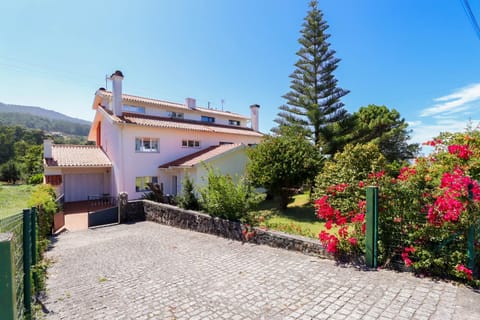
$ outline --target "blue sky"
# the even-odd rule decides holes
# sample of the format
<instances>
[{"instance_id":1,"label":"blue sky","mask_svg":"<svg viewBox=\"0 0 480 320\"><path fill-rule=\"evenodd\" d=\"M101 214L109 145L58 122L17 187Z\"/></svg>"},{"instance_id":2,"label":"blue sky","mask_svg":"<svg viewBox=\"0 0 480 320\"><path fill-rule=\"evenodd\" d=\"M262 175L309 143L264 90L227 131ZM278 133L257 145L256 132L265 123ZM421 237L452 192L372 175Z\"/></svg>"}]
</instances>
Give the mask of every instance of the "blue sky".
<instances>
[{"instance_id":1,"label":"blue sky","mask_svg":"<svg viewBox=\"0 0 480 320\"><path fill-rule=\"evenodd\" d=\"M291 74L299 45L297 41L303 20L308 8L308 0L166 0L110 1L11 0L0 2L0 102L41 106L91 121L94 115L91 107L94 91L105 84L105 75L120 69L125 74L124 92L132 94L178 102L183 102L186 97L196 98L199 105L221 108L222 99L227 110L248 115L250 104L260 103L260 127L263 132L268 132L289 88ZM475 127L480 119L480 41L473 29L460 1L408 0L399 1L371 0L320 0L319 5L329 26L330 42L341 61L336 73L340 86L351 91L343 100L351 113L368 104L384 105L398 110L410 124L415 142L422 142L442 131L461 131L470 119ZM470 0L473 11L480 20L480 0Z\"/></svg>"}]
</instances>

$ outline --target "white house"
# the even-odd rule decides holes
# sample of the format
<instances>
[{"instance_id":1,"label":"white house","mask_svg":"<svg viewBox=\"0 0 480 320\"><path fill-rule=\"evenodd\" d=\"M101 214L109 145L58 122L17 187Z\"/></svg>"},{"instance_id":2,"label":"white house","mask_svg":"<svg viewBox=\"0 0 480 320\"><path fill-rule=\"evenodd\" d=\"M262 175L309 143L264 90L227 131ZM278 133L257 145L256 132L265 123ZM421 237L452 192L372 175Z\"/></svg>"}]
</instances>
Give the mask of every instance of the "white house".
<instances>
[{"instance_id":1,"label":"white house","mask_svg":"<svg viewBox=\"0 0 480 320\"><path fill-rule=\"evenodd\" d=\"M182 104L124 94L122 92L123 73L116 71L110 78L113 84L111 92L101 88L95 93L93 108L96 112L90 131L88 139L95 142L95 146L52 145L51 141L46 141L44 145L45 163L45 182L57 186L59 193L65 193L65 202L87 200L89 196L104 195L116 195L120 192L127 192L130 199L140 198L147 190L147 182L157 182L163 187L164 193L175 195L181 192L181 183L185 174L189 175L195 183L200 184L205 173L204 163L208 163L222 172L234 175L244 173L247 160L245 149L260 142L263 136L258 130L258 105L250 106L251 118L239 114L196 106L196 99L189 98Z\"/></svg>"}]
</instances>

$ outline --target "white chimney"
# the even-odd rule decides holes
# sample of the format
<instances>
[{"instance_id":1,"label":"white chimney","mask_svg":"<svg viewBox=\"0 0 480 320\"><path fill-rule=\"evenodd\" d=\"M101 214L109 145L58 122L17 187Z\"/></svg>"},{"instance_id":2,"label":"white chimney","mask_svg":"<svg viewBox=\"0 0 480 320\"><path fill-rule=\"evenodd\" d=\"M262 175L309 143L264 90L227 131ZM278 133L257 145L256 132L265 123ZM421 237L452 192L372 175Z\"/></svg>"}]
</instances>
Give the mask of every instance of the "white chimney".
<instances>
[{"instance_id":1,"label":"white chimney","mask_svg":"<svg viewBox=\"0 0 480 320\"><path fill-rule=\"evenodd\" d=\"M113 84L112 87L112 107L114 115L119 117L122 116L123 112L122 107L122 81L124 77L121 71L117 70L116 72L111 75L110 79L111 79Z\"/></svg>"},{"instance_id":2,"label":"white chimney","mask_svg":"<svg viewBox=\"0 0 480 320\"><path fill-rule=\"evenodd\" d=\"M250 106L251 114L251 127L253 130L258 132L259 130L259 110L260 106L258 104L254 104Z\"/></svg>"},{"instance_id":3,"label":"white chimney","mask_svg":"<svg viewBox=\"0 0 480 320\"><path fill-rule=\"evenodd\" d=\"M47 139L43 141L44 149L44 158L46 159L53 158L52 151L53 140L49 139Z\"/></svg>"},{"instance_id":4,"label":"white chimney","mask_svg":"<svg viewBox=\"0 0 480 320\"><path fill-rule=\"evenodd\" d=\"M186 98L185 101L185 105L190 109L195 109L196 107L196 100L193 98Z\"/></svg>"}]
</instances>

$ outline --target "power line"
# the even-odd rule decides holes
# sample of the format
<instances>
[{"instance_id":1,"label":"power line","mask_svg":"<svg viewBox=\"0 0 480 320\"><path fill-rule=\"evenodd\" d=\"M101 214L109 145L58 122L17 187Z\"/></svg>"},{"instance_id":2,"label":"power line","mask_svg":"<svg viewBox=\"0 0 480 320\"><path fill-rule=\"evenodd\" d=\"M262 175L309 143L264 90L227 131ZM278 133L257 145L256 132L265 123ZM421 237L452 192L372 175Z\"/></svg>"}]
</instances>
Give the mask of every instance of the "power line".
<instances>
[{"instance_id":1,"label":"power line","mask_svg":"<svg viewBox=\"0 0 480 320\"><path fill-rule=\"evenodd\" d=\"M468 0L460 0L469 20L470 20L472 26L477 35L477 36L480 40L480 28L477 21L469 4Z\"/></svg>"}]
</instances>

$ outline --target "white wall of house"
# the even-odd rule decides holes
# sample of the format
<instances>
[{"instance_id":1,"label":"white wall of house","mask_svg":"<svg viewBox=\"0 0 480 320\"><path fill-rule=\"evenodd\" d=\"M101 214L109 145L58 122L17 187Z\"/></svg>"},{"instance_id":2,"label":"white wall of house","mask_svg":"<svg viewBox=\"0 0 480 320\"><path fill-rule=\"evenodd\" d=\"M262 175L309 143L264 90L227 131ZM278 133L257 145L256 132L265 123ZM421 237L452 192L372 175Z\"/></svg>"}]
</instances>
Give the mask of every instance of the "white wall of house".
<instances>
[{"instance_id":1,"label":"white wall of house","mask_svg":"<svg viewBox=\"0 0 480 320\"><path fill-rule=\"evenodd\" d=\"M101 120L101 146L104 151L112 162L112 171L110 183L112 187L111 191L112 195L116 195L120 192L124 191L122 170L123 172L122 164L123 164L121 151L123 147L122 142L123 129L108 116L103 116ZM105 111L96 111L100 113Z\"/></svg>"},{"instance_id":2,"label":"white wall of house","mask_svg":"<svg viewBox=\"0 0 480 320\"><path fill-rule=\"evenodd\" d=\"M110 130L102 127L102 147L105 143L104 149L114 165L113 171L121 170L124 183L124 188L120 191L126 191L131 199L140 198L145 192L135 192L135 181L136 177L156 176L164 186L165 192L170 194L172 186L171 176L167 177L160 175L158 167L163 164L193 153L211 146L217 145L221 142L243 143L245 144L259 143L261 137L213 133L197 131L190 131L177 129L148 127L126 124L121 132L117 132L120 130ZM159 140L159 152L135 152L135 138L146 138L153 138ZM123 169L116 164L122 156L116 153L111 150L115 140L120 135L122 136L124 152L123 157ZM233 158L217 165L224 166L228 169L227 171L238 172L239 162L245 163L244 160L236 160ZM182 147L182 140L200 140L200 148L194 148ZM184 174L180 172L177 179L179 188L181 187L181 182ZM114 179L119 179L117 174ZM243 163L240 167L244 167Z\"/></svg>"},{"instance_id":3,"label":"white wall of house","mask_svg":"<svg viewBox=\"0 0 480 320\"><path fill-rule=\"evenodd\" d=\"M73 167L71 168L65 167L61 168L57 167L46 167L44 171L45 175L62 175L62 183L59 185L54 187L58 197L64 193L66 202L79 201L88 200L88 196L100 196L106 194L112 195L111 172L110 168Z\"/></svg>"},{"instance_id":4,"label":"white wall of house","mask_svg":"<svg viewBox=\"0 0 480 320\"><path fill-rule=\"evenodd\" d=\"M204 187L207 183L207 169L205 165L210 166L224 174L229 175L237 181L237 179L244 175L246 166L248 161L248 157L246 154L246 147L242 147L215 158L214 158L204 164L200 164L190 168L182 168L160 169L159 178L162 182L164 186L164 190L165 194L181 194L183 187L181 183L187 174L197 188ZM175 191L173 183L172 185L173 176L177 176L177 188Z\"/></svg>"},{"instance_id":5,"label":"white wall of house","mask_svg":"<svg viewBox=\"0 0 480 320\"><path fill-rule=\"evenodd\" d=\"M246 148L239 148L226 153L223 156L215 158L207 162L206 164L221 172L222 174L226 175L230 175L232 178L237 179L244 175L246 166L248 161L248 157L246 154ZM194 184L201 187L207 184L207 180L201 178L207 176L207 169L204 165L199 165L196 170L194 178Z\"/></svg>"}]
</instances>

